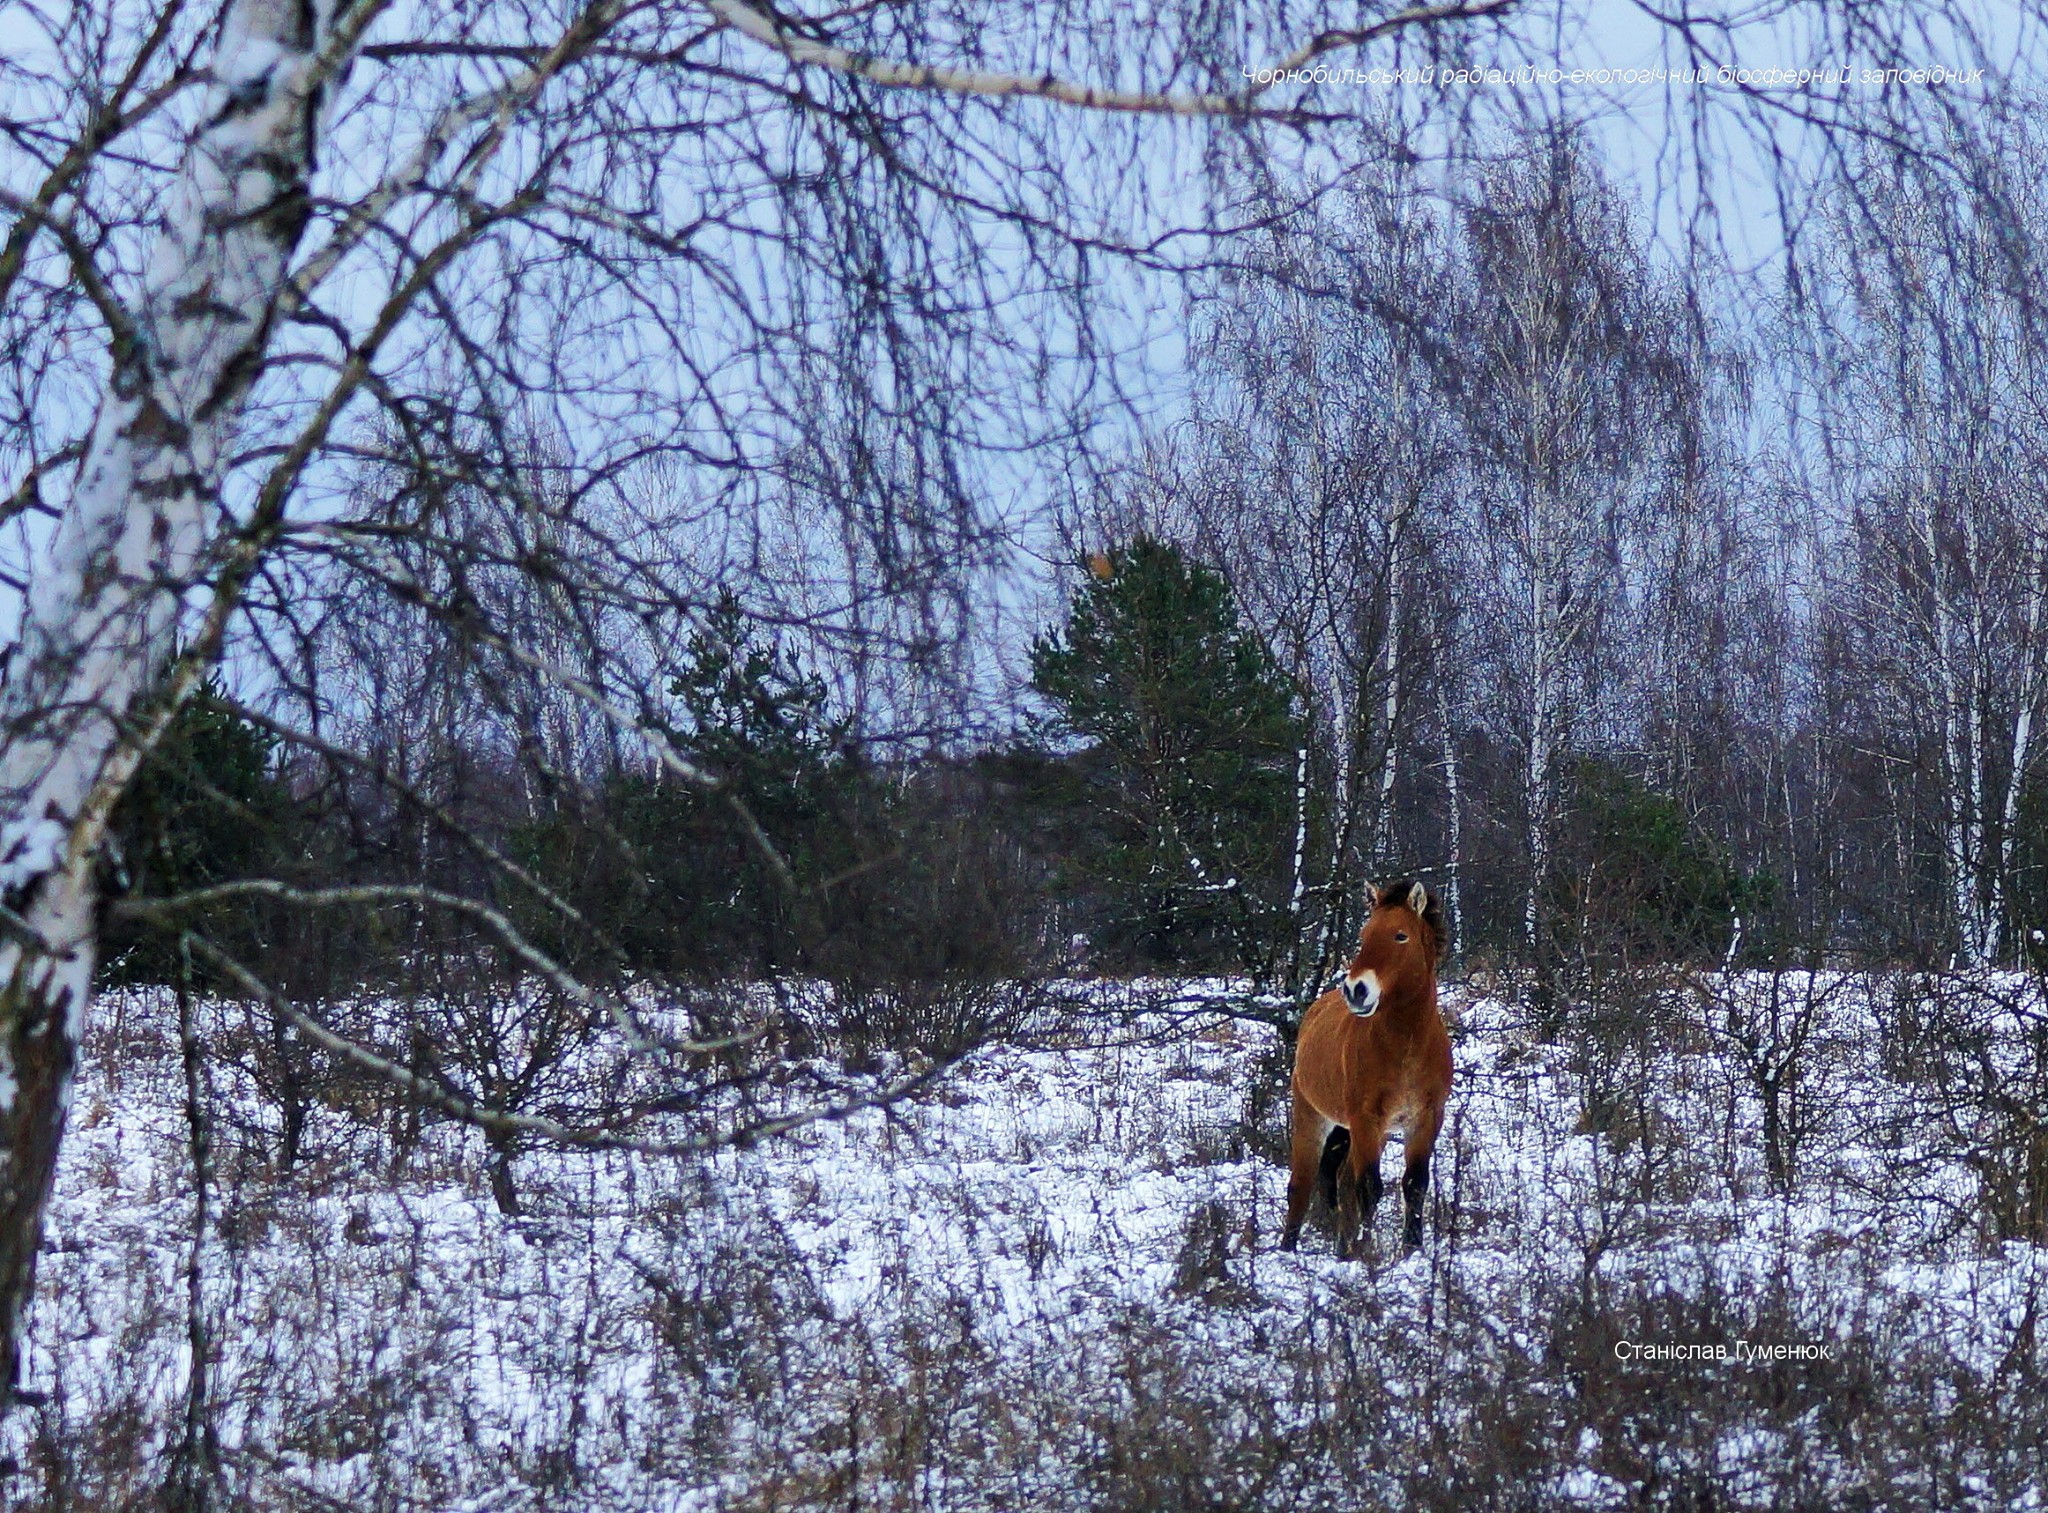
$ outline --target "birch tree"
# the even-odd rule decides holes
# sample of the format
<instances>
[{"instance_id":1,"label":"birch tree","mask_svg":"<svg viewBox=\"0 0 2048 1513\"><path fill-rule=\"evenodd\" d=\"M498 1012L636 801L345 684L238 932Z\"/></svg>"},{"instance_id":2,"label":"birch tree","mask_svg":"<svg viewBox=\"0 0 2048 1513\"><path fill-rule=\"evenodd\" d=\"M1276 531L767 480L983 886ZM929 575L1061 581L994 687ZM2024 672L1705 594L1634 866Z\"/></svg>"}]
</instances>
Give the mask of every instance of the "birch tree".
<instances>
[{"instance_id":1,"label":"birch tree","mask_svg":"<svg viewBox=\"0 0 2048 1513\"><path fill-rule=\"evenodd\" d=\"M229 536L206 518L243 399L259 368L288 286L287 267L308 218L308 180L323 95L379 7L247 0L224 18L204 110L133 313L99 290L113 345L109 381L46 561L36 575L0 712L7 739L0 753L0 883L7 940L0 953L0 1402L13 1395L19 1314L30 1283L95 965L95 870L113 804L175 705L203 674L265 521L260 515ZM192 649L179 658L175 634L182 595L210 578L213 595ZM97 279L92 263L79 262L81 280Z\"/></svg>"},{"instance_id":2,"label":"birch tree","mask_svg":"<svg viewBox=\"0 0 2048 1513\"><path fill-rule=\"evenodd\" d=\"M1614 682L1606 636L1627 602L1626 569L1686 379L1668 343L1683 314L1646 265L1640 234L1571 131L1559 128L1536 137L1494 171L1465 217L1460 328L1466 340L1444 371L1459 398L1471 444L1475 528L1466 568L1492 636L1493 701L1517 756L1525 873L1521 903L1522 948L1540 970L1545 960L1544 905L1563 760L1577 741L1603 732L1603 703Z\"/></svg>"},{"instance_id":3,"label":"birch tree","mask_svg":"<svg viewBox=\"0 0 2048 1513\"><path fill-rule=\"evenodd\" d=\"M1930 195L1924 174L1908 162L1867 161L1831 252L1846 296L1830 344L1842 365L1844 405L1828 417L1827 440L1849 489L1850 631L1869 679L1864 696L1874 742L1922 775L1893 806L1908 859L1922 850L1914 832L1927 823L1956 957L1975 966L2006 956L2021 796L2035 764L2048 683L2042 632L2048 516L2036 479L2048 439L2042 332L2029 288L2039 256L2040 215L2025 189L2034 152L2022 138L1999 153L1986 192L1973 201Z\"/></svg>"},{"instance_id":4,"label":"birch tree","mask_svg":"<svg viewBox=\"0 0 2048 1513\"><path fill-rule=\"evenodd\" d=\"M1419 760L1415 711L1425 707L1430 629L1420 587L1431 540L1446 520L1455 436L1427 354L1448 309L1442 228L1412 173L1382 164L1337 202L1278 225L1206 303L1202 351L1206 384L1189 433L1187 465L1172 481L1183 528L1224 566L1251 614L1306 696L1314 787L1301 785L1302 850L1315 831L1316 856L1298 868L1298 925L1287 980L1297 993L1314 993L1351 929L1361 881L1411 864L1417 839L1397 833L1395 796L1409 760Z\"/></svg>"}]
</instances>

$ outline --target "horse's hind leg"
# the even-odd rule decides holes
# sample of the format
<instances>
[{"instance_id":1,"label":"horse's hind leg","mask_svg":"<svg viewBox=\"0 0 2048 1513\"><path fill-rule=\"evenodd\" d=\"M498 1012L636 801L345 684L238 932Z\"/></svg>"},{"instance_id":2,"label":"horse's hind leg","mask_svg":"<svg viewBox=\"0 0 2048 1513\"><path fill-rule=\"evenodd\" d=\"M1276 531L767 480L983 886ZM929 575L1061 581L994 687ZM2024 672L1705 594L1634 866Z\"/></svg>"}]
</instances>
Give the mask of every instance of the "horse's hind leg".
<instances>
[{"instance_id":1,"label":"horse's hind leg","mask_svg":"<svg viewBox=\"0 0 2048 1513\"><path fill-rule=\"evenodd\" d=\"M1343 1125L1332 1125L1324 1144L1319 1170L1320 1188L1333 1215L1339 1204L1338 1179L1350 1146L1350 1133Z\"/></svg>"},{"instance_id":2,"label":"horse's hind leg","mask_svg":"<svg viewBox=\"0 0 2048 1513\"><path fill-rule=\"evenodd\" d=\"M1403 1241L1405 1250L1413 1250L1421 1245L1424 1209L1428 1199L1430 1162L1434 1144L1442 1122L1442 1108L1438 1106L1425 1111L1406 1135L1404 1146L1405 1161L1402 1188L1404 1207Z\"/></svg>"},{"instance_id":3,"label":"horse's hind leg","mask_svg":"<svg viewBox=\"0 0 2048 1513\"><path fill-rule=\"evenodd\" d=\"M1287 1214L1281 1242L1282 1250L1292 1250L1296 1247L1300 1230L1315 1189L1319 1163L1330 1123L1296 1091L1293 1102L1290 1178L1287 1194Z\"/></svg>"}]
</instances>

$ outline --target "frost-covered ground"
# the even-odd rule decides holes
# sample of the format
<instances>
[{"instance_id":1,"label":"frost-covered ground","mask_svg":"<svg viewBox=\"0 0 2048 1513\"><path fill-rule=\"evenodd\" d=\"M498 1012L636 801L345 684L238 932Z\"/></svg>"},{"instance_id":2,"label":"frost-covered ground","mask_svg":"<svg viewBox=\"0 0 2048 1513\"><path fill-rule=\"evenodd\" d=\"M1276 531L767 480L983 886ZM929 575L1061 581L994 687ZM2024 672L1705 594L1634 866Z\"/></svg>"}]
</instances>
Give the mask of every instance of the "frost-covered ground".
<instances>
[{"instance_id":1,"label":"frost-covered ground","mask_svg":"<svg viewBox=\"0 0 2048 1513\"><path fill-rule=\"evenodd\" d=\"M1697 1038L1663 1029L1620 1050L1534 1040L1505 1001L1451 989L1458 1083L1435 1174L1435 1232L1421 1253L1396 1255L1397 1200L1381 1209L1379 1265L1337 1263L1325 1229L1280 1255L1279 1111L1251 1097L1272 1033L1243 1019L1154 1020L1050 1048L986 1047L922 1100L698 1162L528 1151L515 1166L525 1216L500 1215L473 1132L432 1126L400 1158L395 1117L371 1107L322 1107L294 1172L272 1177L261 1160L274 1125L257 1086L226 1064L214 1070L219 1179L199 1264L214 1361L203 1415L219 1435L218 1505L270 1508L1781 1507L2041 1507L2043 1359L2035 1322L2048 1253L1987 1228L1980 1128L1929 1119L1893 988L1873 978L1786 996L1810 1012L1776 1124L1791 1152L1790 1193L1772 1191L1757 1077L1790 1044L1760 978L1722 986L1741 1013L1702 1009ZM105 1005L75 1111L42 1272L28 1380L49 1402L10 1427L15 1507L124 1507L153 1496L185 1419L192 1185L181 1064L169 1005L141 994Z\"/></svg>"}]
</instances>

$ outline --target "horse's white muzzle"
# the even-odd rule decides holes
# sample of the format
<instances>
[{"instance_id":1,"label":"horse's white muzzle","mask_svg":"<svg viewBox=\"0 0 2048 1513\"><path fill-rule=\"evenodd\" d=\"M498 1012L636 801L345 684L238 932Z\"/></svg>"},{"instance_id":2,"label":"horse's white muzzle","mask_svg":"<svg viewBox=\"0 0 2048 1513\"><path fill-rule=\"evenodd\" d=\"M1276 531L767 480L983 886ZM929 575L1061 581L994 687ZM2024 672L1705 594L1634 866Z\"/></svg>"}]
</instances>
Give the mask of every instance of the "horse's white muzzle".
<instances>
[{"instance_id":1,"label":"horse's white muzzle","mask_svg":"<svg viewBox=\"0 0 2048 1513\"><path fill-rule=\"evenodd\" d=\"M1343 993L1352 1012L1359 1017L1368 1017L1375 1013L1380 1004L1381 988L1377 972L1370 969L1355 977L1346 974L1343 985Z\"/></svg>"}]
</instances>

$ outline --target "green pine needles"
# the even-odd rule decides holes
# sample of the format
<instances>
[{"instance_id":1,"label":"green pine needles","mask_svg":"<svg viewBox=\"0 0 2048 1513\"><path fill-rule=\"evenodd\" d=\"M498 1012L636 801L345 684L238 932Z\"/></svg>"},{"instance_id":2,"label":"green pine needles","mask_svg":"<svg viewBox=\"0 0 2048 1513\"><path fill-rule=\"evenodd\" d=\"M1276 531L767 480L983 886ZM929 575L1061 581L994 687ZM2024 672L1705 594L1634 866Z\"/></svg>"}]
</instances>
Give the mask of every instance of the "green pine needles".
<instances>
[{"instance_id":1,"label":"green pine needles","mask_svg":"<svg viewBox=\"0 0 2048 1513\"><path fill-rule=\"evenodd\" d=\"M1280 948L1291 841L1297 821L1294 771L1303 736L1293 686L1256 633L1243 622L1231 587L1219 572L1188 559L1178 546L1141 535L1112 556L1092 557L1062 633L1037 638L1031 652L1032 685L1055 709L1046 733L1081 747L1069 766L1080 803L1098 828L1098 845L1081 849L1074 864L1109 901L1109 935L1161 965L1228 957L1257 976L1268 976Z\"/></svg>"}]
</instances>

